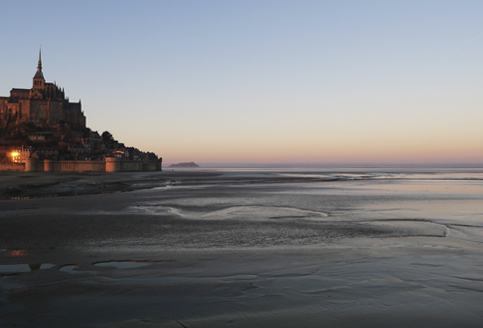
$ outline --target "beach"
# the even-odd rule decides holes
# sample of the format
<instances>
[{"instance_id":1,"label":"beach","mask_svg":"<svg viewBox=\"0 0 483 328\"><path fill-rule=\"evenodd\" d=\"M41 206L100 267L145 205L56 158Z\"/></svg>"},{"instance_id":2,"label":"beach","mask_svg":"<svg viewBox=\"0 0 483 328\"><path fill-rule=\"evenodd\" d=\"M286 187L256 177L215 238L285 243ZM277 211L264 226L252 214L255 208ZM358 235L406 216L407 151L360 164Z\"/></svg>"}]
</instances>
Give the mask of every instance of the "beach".
<instances>
[{"instance_id":1,"label":"beach","mask_svg":"<svg viewBox=\"0 0 483 328\"><path fill-rule=\"evenodd\" d=\"M483 169L346 168L342 169L212 169L127 173L31 174L5 173L1 176L0 227L0 327L351 327L480 327L483 323L483 260Z\"/></svg>"}]
</instances>

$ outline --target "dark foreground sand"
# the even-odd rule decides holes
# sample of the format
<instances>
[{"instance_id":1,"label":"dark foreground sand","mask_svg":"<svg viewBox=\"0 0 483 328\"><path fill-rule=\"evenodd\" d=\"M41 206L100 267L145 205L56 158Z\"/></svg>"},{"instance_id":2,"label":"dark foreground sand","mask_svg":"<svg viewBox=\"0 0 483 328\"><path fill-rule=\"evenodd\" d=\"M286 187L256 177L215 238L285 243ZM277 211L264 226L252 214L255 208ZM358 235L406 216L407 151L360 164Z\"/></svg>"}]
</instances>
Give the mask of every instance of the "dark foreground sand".
<instances>
[{"instance_id":1,"label":"dark foreground sand","mask_svg":"<svg viewBox=\"0 0 483 328\"><path fill-rule=\"evenodd\" d=\"M425 220L367 222L348 219L348 212L355 213L348 203L372 204L375 200L366 194L331 197L334 191L315 201L331 215L316 210L314 204L294 207L312 196L281 198L286 184L298 185L300 181L251 176L244 177L208 172L161 172L148 174L83 174L18 177L9 174L1 177L3 189L16 188L23 195L52 195L69 187L84 194L88 190L97 194L8 200L0 202L0 327L481 327L483 323L483 260L478 227L470 229L477 235L472 235L462 227ZM276 206L268 220L263 217L268 206ZM99 194L104 191L114 192L123 188L132 192Z\"/></svg>"}]
</instances>

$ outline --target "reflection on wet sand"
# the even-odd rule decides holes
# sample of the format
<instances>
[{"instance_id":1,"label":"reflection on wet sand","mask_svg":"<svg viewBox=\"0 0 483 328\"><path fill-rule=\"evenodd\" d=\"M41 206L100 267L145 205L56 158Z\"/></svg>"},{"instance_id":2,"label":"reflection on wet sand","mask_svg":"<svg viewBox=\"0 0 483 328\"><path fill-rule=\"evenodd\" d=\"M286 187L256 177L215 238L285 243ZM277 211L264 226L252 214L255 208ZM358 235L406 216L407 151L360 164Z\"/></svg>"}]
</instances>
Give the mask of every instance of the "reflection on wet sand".
<instances>
[{"instance_id":1,"label":"reflection on wet sand","mask_svg":"<svg viewBox=\"0 0 483 328\"><path fill-rule=\"evenodd\" d=\"M6 250L6 254L7 256L16 257L24 257L28 255L28 254L27 250Z\"/></svg>"}]
</instances>

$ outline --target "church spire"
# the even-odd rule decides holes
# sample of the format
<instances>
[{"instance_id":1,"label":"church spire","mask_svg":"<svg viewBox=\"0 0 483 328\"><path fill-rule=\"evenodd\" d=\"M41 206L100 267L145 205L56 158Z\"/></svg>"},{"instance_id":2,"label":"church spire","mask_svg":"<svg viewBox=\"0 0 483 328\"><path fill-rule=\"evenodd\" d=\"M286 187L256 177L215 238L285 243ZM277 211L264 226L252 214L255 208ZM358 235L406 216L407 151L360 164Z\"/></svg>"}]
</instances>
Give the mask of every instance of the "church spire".
<instances>
[{"instance_id":1,"label":"church spire","mask_svg":"<svg viewBox=\"0 0 483 328\"><path fill-rule=\"evenodd\" d=\"M42 67L41 54L41 46L40 44L39 53L39 57L37 70L41 72L42 71Z\"/></svg>"},{"instance_id":2,"label":"church spire","mask_svg":"<svg viewBox=\"0 0 483 328\"><path fill-rule=\"evenodd\" d=\"M39 52L39 57L37 71L33 79L33 87L34 89L43 88L45 83L45 79L42 72L41 50L41 48L40 47Z\"/></svg>"}]
</instances>

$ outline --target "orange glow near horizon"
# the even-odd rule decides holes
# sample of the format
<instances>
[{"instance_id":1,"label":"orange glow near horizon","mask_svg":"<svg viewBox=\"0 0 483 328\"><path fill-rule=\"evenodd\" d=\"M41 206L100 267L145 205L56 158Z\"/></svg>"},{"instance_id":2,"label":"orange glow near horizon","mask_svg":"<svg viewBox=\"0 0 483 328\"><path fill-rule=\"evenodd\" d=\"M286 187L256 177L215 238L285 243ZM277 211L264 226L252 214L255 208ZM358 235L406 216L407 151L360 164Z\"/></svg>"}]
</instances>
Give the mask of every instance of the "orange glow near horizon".
<instances>
[{"instance_id":1,"label":"orange glow near horizon","mask_svg":"<svg viewBox=\"0 0 483 328\"><path fill-rule=\"evenodd\" d=\"M234 153L219 151L219 149L210 149L198 150L194 149L181 151L165 149L163 156L163 162L168 163L183 162L190 161L212 163L396 163L483 163L482 153L483 149L429 149L421 147L401 147L395 149L377 148L360 149L354 148L334 149L331 147L321 147L312 151L307 151L302 147L299 149L280 149L259 147L249 150L240 150Z\"/></svg>"},{"instance_id":2,"label":"orange glow near horizon","mask_svg":"<svg viewBox=\"0 0 483 328\"><path fill-rule=\"evenodd\" d=\"M279 140L248 138L244 140L236 138L221 140L212 139L205 143L191 143L187 140L165 145L160 152L165 163L171 163L189 161L213 163L359 163L483 163L483 144L479 142L475 135L457 139L450 136L443 137L435 135L431 136L411 135L407 136L389 135L382 137L375 135L362 135L358 138L352 135L322 136L295 136L291 138L286 136L279 136Z\"/></svg>"},{"instance_id":3,"label":"orange glow near horizon","mask_svg":"<svg viewBox=\"0 0 483 328\"><path fill-rule=\"evenodd\" d=\"M183 129L190 133L179 133L177 130L180 125L167 126L164 132L172 138L165 137L161 139L168 141L159 143L157 138L152 137L153 142L147 143L140 138L131 143L145 143L145 148L150 149L162 157L164 163L172 163L193 161L199 163L402 163L483 163L483 148L481 128L478 119L481 115L473 106L466 116L454 114L455 103L445 107L438 102L422 111L414 110L389 111L383 112L384 107L391 108L391 102L379 106L377 110L367 105L360 104L357 111L352 111L349 115L337 107L304 113L294 107L293 111L274 112L273 116L259 115L254 118L239 114L235 120L224 121L224 116L195 119L178 118L183 122ZM409 104L407 108L415 108L416 104Z\"/></svg>"}]
</instances>

